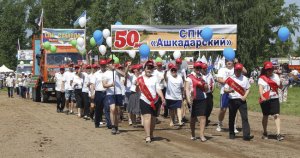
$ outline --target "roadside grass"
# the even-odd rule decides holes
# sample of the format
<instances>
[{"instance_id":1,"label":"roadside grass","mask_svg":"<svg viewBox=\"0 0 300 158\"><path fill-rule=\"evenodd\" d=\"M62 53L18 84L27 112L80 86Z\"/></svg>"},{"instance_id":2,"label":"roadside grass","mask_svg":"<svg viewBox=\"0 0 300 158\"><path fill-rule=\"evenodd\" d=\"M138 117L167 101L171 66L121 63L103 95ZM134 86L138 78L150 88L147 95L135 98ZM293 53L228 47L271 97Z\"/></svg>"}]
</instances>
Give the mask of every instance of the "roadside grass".
<instances>
[{"instance_id":1,"label":"roadside grass","mask_svg":"<svg viewBox=\"0 0 300 158\"><path fill-rule=\"evenodd\" d=\"M300 116L300 87L293 87L288 89L288 95L287 102L281 103L280 106L280 113L285 115L289 115ZM258 90L258 86L256 84L252 84L250 89L250 93L247 99L247 102L248 108L250 111L261 112L261 108L258 102L259 94ZM220 89L218 88L217 87L214 91L214 107L219 107L220 97Z\"/></svg>"}]
</instances>

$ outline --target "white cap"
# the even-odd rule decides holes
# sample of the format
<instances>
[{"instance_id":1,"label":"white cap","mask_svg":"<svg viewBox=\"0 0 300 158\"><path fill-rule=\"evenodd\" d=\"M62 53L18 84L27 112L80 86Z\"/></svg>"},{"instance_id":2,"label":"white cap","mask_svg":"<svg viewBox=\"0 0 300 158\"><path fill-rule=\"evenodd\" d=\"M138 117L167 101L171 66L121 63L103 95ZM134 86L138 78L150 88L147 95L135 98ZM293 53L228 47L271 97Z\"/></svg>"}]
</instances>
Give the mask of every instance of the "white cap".
<instances>
[{"instance_id":1,"label":"white cap","mask_svg":"<svg viewBox=\"0 0 300 158\"><path fill-rule=\"evenodd\" d=\"M23 71L22 74L25 74Z\"/></svg>"},{"instance_id":2,"label":"white cap","mask_svg":"<svg viewBox=\"0 0 300 158\"><path fill-rule=\"evenodd\" d=\"M296 76L297 75L300 73L296 70L292 70L291 73Z\"/></svg>"}]
</instances>

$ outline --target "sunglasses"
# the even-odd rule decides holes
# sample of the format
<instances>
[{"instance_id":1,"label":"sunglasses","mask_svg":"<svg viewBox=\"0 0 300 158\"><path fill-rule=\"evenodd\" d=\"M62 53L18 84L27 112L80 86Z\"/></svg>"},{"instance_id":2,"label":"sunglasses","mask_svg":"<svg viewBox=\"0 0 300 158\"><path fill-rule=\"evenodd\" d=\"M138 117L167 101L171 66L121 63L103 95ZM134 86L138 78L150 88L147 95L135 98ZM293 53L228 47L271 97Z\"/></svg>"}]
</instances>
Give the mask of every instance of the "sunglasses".
<instances>
[{"instance_id":1,"label":"sunglasses","mask_svg":"<svg viewBox=\"0 0 300 158\"><path fill-rule=\"evenodd\" d=\"M200 70L202 68L200 67L195 67L196 70Z\"/></svg>"},{"instance_id":2,"label":"sunglasses","mask_svg":"<svg viewBox=\"0 0 300 158\"><path fill-rule=\"evenodd\" d=\"M155 67L153 66L149 66L151 65L147 66L147 69L151 70Z\"/></svg>"},{"instance_id":3,"label":"sunglasses","mask_svg":"<svg viewBox=\"0 0 300 158\"><path fill-rule=\"evenodd\" d=\"M177 70L176 69L172 69L171 72L177 72Z\"/></svg>"}]
</instances>

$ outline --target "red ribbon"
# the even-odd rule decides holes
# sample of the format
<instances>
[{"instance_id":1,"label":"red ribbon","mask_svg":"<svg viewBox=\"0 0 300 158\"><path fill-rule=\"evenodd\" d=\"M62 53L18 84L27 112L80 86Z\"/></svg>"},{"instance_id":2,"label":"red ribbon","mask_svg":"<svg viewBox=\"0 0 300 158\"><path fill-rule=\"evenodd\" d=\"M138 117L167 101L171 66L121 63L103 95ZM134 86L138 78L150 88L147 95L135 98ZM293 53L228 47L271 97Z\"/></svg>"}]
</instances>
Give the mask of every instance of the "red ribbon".
<instances>
[{"instance_id":1,"label":"red ribbon","mask_svg":"<svg viewBox=\"0 0 300 158\"><path fill-rule=\"evenodd\" d=\"M144 76L141 76L137 78L137 81L139 85L141 91L150 102L150 105L153 110L157 110L156 109L154 102L158 99L158 95L156 95L156 98L153 98L148 88L145 84L143 77Z\"/></svg>"},{"instance_id":2,"label":"red ribbon","mask_svg":"<svg viewBox=\"0 0 300 158\"><path fill-rule=\"evenodd\" d=\"M228 77L225 82L227 84L233 89L237 92L242 96L246 95L245 94L245 91L243 87L241 86L230 77Z\"/></svg>"},{"instance_id":3,"label":"red ribbon","mask_svg":"<svg viewBox=\"0 0 300 158\"><path fill-rule=\"evenodd\" d=\"M275 82L271 79L268 77L264 75L261 75L260 78L262 79L271 87L272 91L276 92L278 95L278 89L279 87L276 82Z\"/></svg>"},{"instance_id":4,"label":"red ribbon","mask_svg":"<svg viewBox=\"0 0 300 158\"><path fill-rule=\"evenodd\" d=\"M193 95L195 99L196 97L196 87L199 87L203 92L205 91L204 84L205 86L205 82L202 78L198 78L196 77L192 74L188 75L188 77L192 80L193 90Z\"/></svg>"}]
</instances>

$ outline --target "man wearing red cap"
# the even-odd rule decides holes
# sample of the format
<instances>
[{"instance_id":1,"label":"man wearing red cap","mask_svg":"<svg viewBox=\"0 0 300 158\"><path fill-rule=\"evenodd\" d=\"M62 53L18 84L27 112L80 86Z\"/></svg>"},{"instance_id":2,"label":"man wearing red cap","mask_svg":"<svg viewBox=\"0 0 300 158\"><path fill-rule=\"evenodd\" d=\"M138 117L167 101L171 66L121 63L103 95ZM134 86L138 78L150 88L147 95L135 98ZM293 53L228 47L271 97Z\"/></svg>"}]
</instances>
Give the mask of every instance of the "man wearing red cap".
<instances>
[{"instance_id":1,"label":"man wearing red cap","mask_svg":"<svg viewBox=\"0 0 300 158\"><path fill-rule=\"evenodd\" d=\"M248 78L243 75L242 74L243 69L243 65L239 63L236 63L234 67L234 74L236 74L232 77L228 77L225 82L224 91L225 93L229 94L229 138L231 139L235 139L235 134L234 130L235 130L234 124L236 115L238 110L240 112L242 120L243 136L243 140L248 141L249 141L254 138L250 134L250 128L248 120L247 108L247 104L246 99L250 91L250 84Z\"/></svg>"},{"instance_id":2,"label":"man wearing red cap","mask_svg":"<svg viewBox=\"0 0 300 158\"><path fill-rule=\"evenodd\" d=\"M74 88L71 86L73 81L75 72L74 73L73 64L70 64L68 69L67 70L63 75L64 79L63 80L65 88L65 93L66 107L67 109L66 114L73 114L74 106L75 99Z\"/></svg>"},{"instance_id":3,"label":"man wearing red cap","mask_svg":"<svg viewBox=\"0 0 300 158\"><path fill-rule=\"evenodd\" d=\"M89 77L91 73L91 65L86 65L85 68L85 72L82 72L83 81L82 94L83 100L84 114L83 112L84 119L88 120L89 118L90 112L90 108L89 91L89 87L90 79Z\"/></svg>"},{"instance_id":4,"label":"man wearing red cap","mask_svg":"<svg viewBox=\"0 0 300 158\"><path fill-rule=\"evenodd\" d=\"M63 111L65 104L65 89L63 79L63 75L65 70L64 66L60 66L60 72L55 73L54 79L55 81L55 87L57 102L57 112L63 112Z\"/></svg>"},{"instance_id":5,"label":"man wearing red cap","mask_svg":"<svg viewBox=\"0 0 300 158\"><path fill-rule=\"evenodd\" d=\"M89 92L90 106L91 104L90 109L90 117L93 121L94 117L94 114L95 106L94 102L95 90L93 86L92 87L92 83L96 82L95 81L95 74L98 70L99 66L98 68L98 64L92 64L92 70L89 76L89 81L88 86Z\"/></svg>"},{"instance_id":6,"label":"man wearing red cap","mask_svg":"<svg viewBox=\"0 0 300 158\"><path fill-rule=\"evenodd\" d=\"M186 78L185 89L188 104L191 106L191 118L190 122L191 134L191 138L192 140L196 140L195 133L195 125L198 119L200 122L200 140L203 142L207 140L204 135L204 131L206 122L206 110L207 106L206 97L206 93L204 93L208 90L208 86L203 79L201 74L202 64L201 62L195 62L194 65L194 72L193 72Z\"/></svg>"},{"instance_id":7,"label":"man wearing red cap","mask_svg":"<svg viewBox=\"0 0 300 158\"><path fill-rule=\"evenodd\" d=\"M281 141L285 138L281 135L280 130L280 117L279 119L280 111L280 105L279 101L278 90L281 86L281 84L279 76L272 71L274 71L272 62L264 62L264 66L261 72L261 74L258 80L260 99L260 103L263 115L262 123L263 129L263 134L262 138L264 139L268 139L267 128L268 120L268 116L271 115L274 117L275 122L277 130L277 141Z\"/></svg>"}]
</instances>

